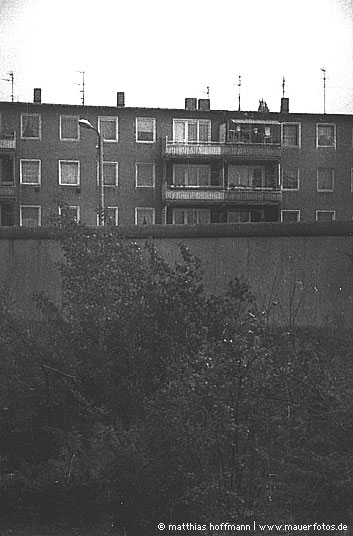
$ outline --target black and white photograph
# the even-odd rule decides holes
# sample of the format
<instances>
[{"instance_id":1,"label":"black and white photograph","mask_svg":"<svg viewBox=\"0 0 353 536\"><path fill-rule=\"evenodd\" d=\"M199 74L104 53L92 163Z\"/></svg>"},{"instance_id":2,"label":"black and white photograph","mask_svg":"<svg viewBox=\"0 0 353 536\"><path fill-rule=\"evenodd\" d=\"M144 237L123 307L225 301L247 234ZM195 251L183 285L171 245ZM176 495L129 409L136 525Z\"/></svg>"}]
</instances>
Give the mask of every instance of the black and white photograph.
<instances>
[{"instance_id":1,"label":"black and white photograph","mask_svg":"<svg viewBox=\"0 0 353 536\"><path fill-rule=\"evenodd\" d=\"M177 0L100 0L0 0L0 536L353 536L353 0Z\"/></svg>"}]
</instances>

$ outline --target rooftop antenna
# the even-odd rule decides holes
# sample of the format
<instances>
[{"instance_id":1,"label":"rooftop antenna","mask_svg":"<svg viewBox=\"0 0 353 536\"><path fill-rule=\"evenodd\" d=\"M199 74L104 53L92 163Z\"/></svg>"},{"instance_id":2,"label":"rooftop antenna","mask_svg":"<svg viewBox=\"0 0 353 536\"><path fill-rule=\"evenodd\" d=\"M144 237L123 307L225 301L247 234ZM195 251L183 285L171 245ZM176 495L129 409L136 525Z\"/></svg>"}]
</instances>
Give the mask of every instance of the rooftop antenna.
<instances>
[{"instance_id":1,"label":"rooftop antenna","mask_svg":"<svg viewBox=\"0 0 353 536\"><path fill-rule=\"evenodd\" d=\"M14 73L13 71L9 71L11 72L7 73L10 78L3 78L2 80L6 81L11 82L11 102L14 102Z\"/></svg>"},{"instance_id":2,"label":"rooftop antenna","mask_svg":"<svg viewBox=\"0 0 353 536\"><path fill-rule=\"evenodd\" d=\"M323 73L323 87L324 105L324 115L326 112L326 69L322 67L321 70Z\"/></svg>"},{"instance_id":3,"label":"rooftop antenna","mask_svg":"<svg viewBox=\"0 0 353 536\"><path fill-rule=\"evenodd\" d=\"M207 94L207 98L210 99L210 89L208 85L207 87L207 91L206 92Z\"/></svg>"},{"instance_id":4,"label":"rooftop antenna","mask_svg":"<svg viewBox=\"0 0 353 536\"><path fill-rule=\"evenodd\" d=\"M282 95L284 99L285 96L285 78L283 75L282 88Z\"/></svg>"},{"instance_id":5,"label":"rooftop antenna","mask_svg":"<svg viewBox=\"0 0 353 536\"><path fill-rule=\"evenodd\" d=\"M238 111L241 111L241 75L239 75L238 80Z\"/></svg>"},{"instance_id":6,"label":"rooftop antenna","mask_svg":"<svg viewBox=\"0 0 353 536\"><path fill-rule=\"evenodd\" d=\"M82 80L81 84L76 84L81 86L80 92L81 94L81 102L83 107L85 103L85 71L76 71L82 75Z\"/></svg>"}]
</instances>

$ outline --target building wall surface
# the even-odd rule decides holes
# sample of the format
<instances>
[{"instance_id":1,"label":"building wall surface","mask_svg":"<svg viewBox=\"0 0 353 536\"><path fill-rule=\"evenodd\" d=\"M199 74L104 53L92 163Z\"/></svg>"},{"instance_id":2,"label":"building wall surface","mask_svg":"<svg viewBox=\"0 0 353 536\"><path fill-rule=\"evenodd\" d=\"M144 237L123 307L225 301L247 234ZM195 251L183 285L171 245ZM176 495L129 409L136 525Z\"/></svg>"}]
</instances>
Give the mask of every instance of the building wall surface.
<instances>
[{"instance_id":1,"label":"building wall surface","mask_svg":"<svg viewBox=\"0 0 353 536\"><path fill-rule=\"evenodd\" d=\"M173 222L173 209L205 209L211 211L211 223L226 223L228 210L265 210L264 221L275 221L281 218L281 211L300 210L300 221L308 222L316 220L316 211L334 211L336 221L347 221L353 218L353 197L351 180L353 165L352 135L353 117L349 115L292 113L170 109L86 106L38 103L19 103L1 102L0 107L0 142L2 132L16 132L16 148L10 150L0 144L0 157L10 156L14 162L14 181L13 194L8 196L8 185L0 186L0 206L10 200L14 202L14 225L20 225L20 206L40 206L42 210L42 226L47 225L49 216L58 213L58 205L63 202L69 206L80 206L80 219L89 225L95 225L97 220L98 191L97 186L97 140L94 132L81 129L77 140L60 140L60 117L65 116L87 119L97 128L99 116L118 117L118 141L104 141L104 161L119 163L119 178L117 187L105 187L105 205L119 208L119 224L135 225L135 208L154 208L156 224ZM295 123L300 125L300 143L298 147L288 147L283 143L278 149L278 154L270 160L271 148L263 145L258 155L254 144L248 152L241 153L242 144L238 144L239 153L226 156L210 152L213 144L220 143L220 127L233 121L251 125L255 122L286 124ZM231 189L227 183L227 166L264 166L270 163L279 170L278 203L260 201L241 204L237 198L243 198L245 188ZM222 187L177 189L185 196L179 200L162 197L166 183L171 180L172 166L178 163L189 165L208 165L224 170L225 181ZM173 140L173 123L174 119L207 120L211 122L210 142L204 153L192 156L192 149L184 157L167 155L165 149L166 138ZM80 184L76 187L59 185L59 160L80 161ZM20 183L20 168L22 159L37 159L41 161L41 183L38 187ZM41 139L24 139L21 135L21 118L22 114L39 114L41 118ZM136 187L135 175L136 163L155 163L155 187ZM154 141L145 143L136 141L136 118L155 119L156 129ZM317 141L317 125L335 125L335 142L333 147L319 147ZM334 180L332 191L319 192L317 188L317 174L319 169L333 170ZM299 171L299 188L291 190L283 188L282 175L286 169ZM214 200L220 189L225 191L225 197ZM233 204L225 200L229 193L233 198ZM197 195L206 189L205 197ZM261 199L256 190L255 199ZM196 143L189 143L191 149Z\"/></svg>"},{"instance_id":2,"label":"building wall surface","mask_svg":"<svg viewBox=\"0 0 353 536\"><path fill-rule=\"evenodd\" d=\"M159 251L168 261L173 262L178 259L180 242L186 244L192 253L201 259L204 275L204 284L207 292L218 294L224 293L230 280L239 275L247 279L255 296L259 308L264 314L264 318L275 324L318 326L331 325L351 327L353 319L353 273L351 260L353 227L353 222L322 223L230 225L186 226L151 226L116 228L117 235L143 243L146 239L153 238ZM33 293L43 292L56 301L61 301L61 282L57 262L63 258L58 233L47 229L1 229L0 234L0 276L3 298L18 315L30 317L37 315L33 300Z\"/></svg>"}]
</instances>

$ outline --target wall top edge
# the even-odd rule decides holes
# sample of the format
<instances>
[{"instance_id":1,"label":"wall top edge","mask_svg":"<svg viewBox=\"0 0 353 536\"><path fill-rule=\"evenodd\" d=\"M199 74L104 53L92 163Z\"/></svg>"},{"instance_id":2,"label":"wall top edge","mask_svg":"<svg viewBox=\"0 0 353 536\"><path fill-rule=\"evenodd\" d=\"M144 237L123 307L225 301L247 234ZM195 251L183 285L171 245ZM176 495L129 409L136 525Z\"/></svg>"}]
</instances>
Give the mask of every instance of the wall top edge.
<instances>
[{"instance_id":1,"label":"wall top edge","mask_svg":"<svg viewBox=\"0 0 353 536\"><path fill-rule=\"evenodd\" d=\"M119 238L134 239L164 239L200 238L245 237L270 237L323 236L353 236L353 221L346 221L342 222L307 222L284 223L280 222L272 223L229 224L187 225L155 225L133 226L120 226L108 228ZM69 234L65 230L45 227L37 228L0 227L0 240L59 240ZM106 228L85 227L86 232L91 234L104 233Z\"/></svg>"}]
</instances>

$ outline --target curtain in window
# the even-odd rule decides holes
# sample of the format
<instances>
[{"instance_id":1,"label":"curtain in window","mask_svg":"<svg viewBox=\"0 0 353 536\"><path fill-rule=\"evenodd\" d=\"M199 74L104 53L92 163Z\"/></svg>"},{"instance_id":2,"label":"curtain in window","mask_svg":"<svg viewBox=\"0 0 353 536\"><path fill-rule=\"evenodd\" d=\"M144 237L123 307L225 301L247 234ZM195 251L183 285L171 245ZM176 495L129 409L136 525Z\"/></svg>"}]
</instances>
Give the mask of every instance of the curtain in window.
<instances>
[{"instance_id":1,"label":"curtain in window","mask_svg":"<svg viewBox=\"0 0 353 536\"><path fill-rule=\"evenodd\" d=\"M77 185L78 183L78 163L74 162L61 162L61 184L73 185Z\"/></svg>"},{"instance_id":2,"label":"curtain in window","mask_svg":"<svg viewBox=\"0 0 353 536\"><path fill-rule=\"evenodd\" d=\"M152 187L154 183L154 164L146 163L141 163L137 164L137 186L139 186Z\"/></svg>"},{"instance_id":3,"label":"curtain in window","mask_svg":"<svg viewBox=\"0 0 353 536\"><path fill-rule=\"evenodd\" d=\"M116 124L117 124L115 119L100 119L100 131L103 135L103 139L107 141L115 141L117 138L117 131Z\"/></svg>"},{"instance_id":4,"label":"curtain in window","mask_svg":"<svg viewBox=\"0 0 353 536\"><path fill-rule=\"evenodd\" d=\"M207 122L200 122L199 125L199 141L202 142L208 142L209 138L209 123Z\"/></svg>"},{"instance_id":5,"label":"curtain in window","mask_svg":"<svg viewBox=\"0 0 353 536\"><path fill-rule=\"evenodd\" d=\"M75 117L68 117L62 116L61 119L61 138L68 139L78 139L79 135L78 130L78 119Z\"/></svg>"},{"instance_id":6,"label":"curtain in window","mask_svg":"<svg viewBox=\"0 0 353 536\"><path fill-rule=\"evenodd\" d=\"M104 183L104 185L109 186L116 186L117 167L116 163L106 163L106 161L103 165Z\"/></svg>"},{"instance_id":7,"label":"curtain in window","mask_svg":"<svg viewBox=\"0 0 353 536\"><path fill-rule=\"evenodd\" d=\"M22 161L21 163L22 171L21 180L23 184L39 184L39 161Z\"/></svg>"},{"instance_id":8,"label":"curtain in window","mask_svg":"<svg viewBox=\"0 0 353 536\"><path fill-rule=\"evenodd\" d=\"M40 120L39 116L35 115L31 115L30 114L22 116L22 136L25 137L35 138L39 138L40 130Z\"/></svg>"},{"instance_id":9,"label":"curtain in window","mask_svg":"<svg viewBox=\"0 0 353 536\"><path fill-rule=\"evenodd\" d=\"M22 226L31 227L35 227L39 226L40 222L39 219L40 211L39 207L21 207L21 222Z\"/></svg>"},{"instance_id":10,"label":"curtain in window","mask_svg":"<svg viewBox=\"0 0 353 536\"><path fill-rule=\"evenodd\" d=\"M186 123L182 121L175 121L174 124L174 141L177 142L184 142L186 137Z\"/></svg>"}]
</instances>

